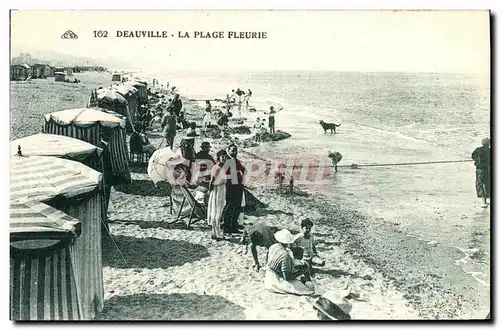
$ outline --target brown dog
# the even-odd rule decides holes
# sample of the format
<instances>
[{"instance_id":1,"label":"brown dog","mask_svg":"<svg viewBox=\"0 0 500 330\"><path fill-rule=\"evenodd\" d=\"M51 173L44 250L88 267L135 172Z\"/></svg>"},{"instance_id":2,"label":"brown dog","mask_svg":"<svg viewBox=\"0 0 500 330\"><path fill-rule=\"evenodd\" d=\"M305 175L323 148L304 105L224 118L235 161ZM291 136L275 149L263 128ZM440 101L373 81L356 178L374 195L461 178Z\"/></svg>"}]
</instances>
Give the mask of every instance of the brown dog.
<instances>
[{"instance_id":1,"label":"brown dog","mask_svg":"<svg viewBox=\"0 0 500 330\"><path fill-rule=\"evenodd\" d=\"M327 123L322 120L318 121L324 130L325 134L327 133L327 130L329 130L331 131L331 135L334 134L336 134L336 127L340 127L341 125L342 124L328 123Z\"/></svg>"}]
</instances>

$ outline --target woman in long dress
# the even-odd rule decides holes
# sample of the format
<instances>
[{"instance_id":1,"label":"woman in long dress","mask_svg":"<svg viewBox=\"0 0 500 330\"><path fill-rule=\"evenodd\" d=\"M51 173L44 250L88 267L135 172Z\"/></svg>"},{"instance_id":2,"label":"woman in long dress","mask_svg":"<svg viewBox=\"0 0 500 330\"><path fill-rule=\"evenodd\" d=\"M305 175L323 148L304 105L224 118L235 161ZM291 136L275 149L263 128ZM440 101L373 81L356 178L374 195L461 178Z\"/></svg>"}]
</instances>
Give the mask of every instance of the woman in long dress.
<instances>
[{"instance_id":1,"label":"woman in long dress","mask_svg":"<svg viewBox=\"0 0 500 330\"><path fill-rule=\"evenodd\" d=\"M490 143L490 139L485 137L482 141L482 146L475 149L472 155L476 169L476 187L477 197L483 199L484 203L483 207L488 207L488 199L490 198L491 182L491 164Z\"/></svg>"},{"instance_id":2,"label":"woman in long dress","mask_svg":"<svg viewBox=\"0 0 500 330\"><path fill-rule=\"evenodd\" d=\"M294 237L288 230L284 229L275 233L274 237L279 242L274 244L269 248L267 268L264 283L266 289L276 293L302 295L314 295L315 293L314 285L309 281L302 281L297 279L302 275L308 271L305 267L299 271L297 265L294 265L290 250L286 248L294 242Z\"/></svg>"},{"instance_id":3,"label":"woman in long dress","mask_svg":"<svg viewBox=\"0 0 500 330\"><path fill-rule=\"evenodd\" d=\"M220 240L224 239L221 227L221 221L226 199L226 181L225 174L222 170L228 156L226 150L220 150L217 154L217 163L212 167L210 183L209 184L209 197L207 213L207 221L212 228L211 233L211 239Z\"/></svg>"}]
</instances>

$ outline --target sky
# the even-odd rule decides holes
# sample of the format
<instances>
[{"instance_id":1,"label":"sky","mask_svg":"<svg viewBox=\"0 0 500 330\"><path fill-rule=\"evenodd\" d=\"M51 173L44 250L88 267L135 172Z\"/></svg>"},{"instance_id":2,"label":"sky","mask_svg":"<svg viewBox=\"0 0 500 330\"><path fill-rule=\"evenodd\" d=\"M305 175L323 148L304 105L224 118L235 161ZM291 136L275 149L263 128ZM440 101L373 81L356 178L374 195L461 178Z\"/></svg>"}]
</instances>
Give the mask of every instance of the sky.
<instances>
[{"instance_id":1,"label":"sky","mask_svg":"<svg viewBox=\"0 0 500 330\"><path fill-rule=\"evenodd\" d=\"M11 45L14 56L19 50L48 49L70 55L97 58L116 58L148 70L227 70L231 71L280 70L306 70L422 72L489 73L490 50L489 15L487 11L266 11L239 11L12 11L11 16ZM192 39L194 31L223 31L227 37L229 31L244 31L267 32L267 39ZM137 38L116 38L116 30L168 30L169 39ZM69 40L61 39L61 34L70 29L78 35L78 39ZM93 31L108 30L108 38L93 38ZM178 35L179 31L191 33L191 39L171 38L171 34Z\"/></svg>"}]
</instances>

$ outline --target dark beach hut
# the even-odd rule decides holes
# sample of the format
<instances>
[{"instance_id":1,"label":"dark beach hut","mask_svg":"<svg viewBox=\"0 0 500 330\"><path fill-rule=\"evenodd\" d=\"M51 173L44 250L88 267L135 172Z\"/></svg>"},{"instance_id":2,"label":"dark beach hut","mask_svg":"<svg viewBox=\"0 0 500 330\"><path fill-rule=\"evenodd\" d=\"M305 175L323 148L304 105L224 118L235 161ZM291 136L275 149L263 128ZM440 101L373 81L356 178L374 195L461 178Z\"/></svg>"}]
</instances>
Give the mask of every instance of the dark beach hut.
<instances>
[{"instance_id":1,"label":"dark beach hut","mask_svg":"<svg viewBox=\"0 0 500 330\"><path fill-rule=\"evenodd\" d=\"M61 243L57 242L36 248L25 244L11 246L11 311L13 318L21 320L70 319L90 320L103 309L104 296L102 270L101 226L102 216L102 174L80 163L55 157L33 156L15 156L10 157L10 190L11 212L18 216L11 216L11 240L15 229L21 226L32 227L37 231L24 233L23 240L31 238L38 239L44 235L48 235L47 239L60 239ZM68 237L58 236L59 232L57 227L43 228L43 223L48 221L40 219L45 215L54 213L54 208L78 220L81 224L80 236L72 242L73 237L70 233L74 229L61 221L60 226L67 230ZM53 208L46 208L39 205L34 216L22 215L28 212L34 215L33 211L21 210L34 206L28 202L41 202ZM59 220L68 220L62 215Z\"/></svg>"},{"instance_id":2,"label":"dark beach hut","mask_svg":"<svg viewBox=\"0 0 500 330\"><path fill-rule=\"evenodd\" d=\"M54 71L53 67L52 67L49 65L45 65L43 70L43 74L45 78L54 76Z\"/></svg>"},{"instance_id":3,"label":"dark beach hut","mask_svg":"<svg viewBox=\"0 0 500 330\"><path fill-rule=\"evenodd\" d=\"M26 80L30 74L29 70L29 66L27 67L26 68L27 65L16 64L11 66L11 80Z\"/></svg>"},{"instance_id":4,"label":"dark beach hut","mask_svg":"<svg viewBox=\"0 0 500 330\"><path fill-rule=\"evenodd\" d=\"M41 64L33 64L31 67L31 75L33 79L35 79L44 78L44 74L43 72L45 65Z\"/></svg>"},{"instance_id":5,"label":"dark beach hut","mask_svg":"<svg viewBox=\"0 0 500 330\"><path fill-rule=\"evenodd\" d=\"M112 169L116 180L116 184L127 183L131 183L128 155L128 150L126 141L125 122L125 118L114 112L96 107L98 108L84 108L64 110L45 115L45 124L44 133L62 135L78 139L92 144L96 146L100 143L101 135L105 127L111 131L109 144L110 154L111 152Z\"/></svg>"},{"instance_id":6,"label":"dark beach hut","mask_svg":"<svg viewBox=\"0 0 500 330\"><path fill-rule=\"evenodd\" d=\"M59 72L59 71L54 73L55 81L58 82L65 82L66 78L66 73L64 72Z\"/></svg>"}]
</instances>

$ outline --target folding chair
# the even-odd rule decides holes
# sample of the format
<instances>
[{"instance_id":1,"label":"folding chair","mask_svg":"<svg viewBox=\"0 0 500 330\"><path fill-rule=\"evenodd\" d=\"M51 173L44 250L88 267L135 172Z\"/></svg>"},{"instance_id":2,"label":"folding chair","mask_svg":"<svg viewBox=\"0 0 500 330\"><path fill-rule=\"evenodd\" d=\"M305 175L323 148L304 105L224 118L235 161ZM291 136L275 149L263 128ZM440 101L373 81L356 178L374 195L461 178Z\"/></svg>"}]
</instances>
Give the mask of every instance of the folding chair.
<instances>
[{"instance_id":1,"label":"folding chair","mask_svg":"<svg viewBox=\"0 0 500 330\"><path fill-rule=\"evenodd\" d=\"M181 206L178 213L177 219L179 220L181 216L182 210L185 202L187 201L191 207L191 211L188 220L187 227L190 228L190 225L195 223L201 220L205 220L207 217L207 211L205 205L198 202L187 188L182 186L178 186L182 192L184 196ZM199 218L193 222L194 217Z\"/></svg>"}]
</instances>

